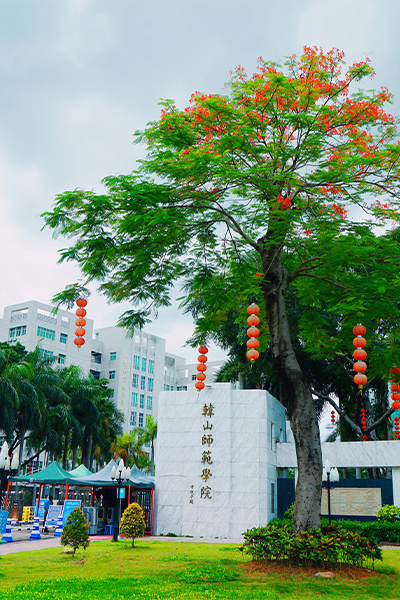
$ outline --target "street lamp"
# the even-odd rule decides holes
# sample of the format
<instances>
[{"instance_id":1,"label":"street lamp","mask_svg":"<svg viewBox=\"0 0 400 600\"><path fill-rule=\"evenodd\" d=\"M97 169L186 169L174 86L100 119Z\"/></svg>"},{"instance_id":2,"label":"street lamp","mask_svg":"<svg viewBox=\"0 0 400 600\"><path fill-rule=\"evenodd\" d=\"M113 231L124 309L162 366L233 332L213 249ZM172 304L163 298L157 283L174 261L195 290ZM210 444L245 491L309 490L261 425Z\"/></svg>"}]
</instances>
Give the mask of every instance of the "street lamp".
<instances>
[{"instance_id":1,"label":"street lamp","mask_svg":"<svg viewBox=\"0 0 400 600\"><path fill-rule=\"evenodd\" d=\"M9 451L8 445L6 441L5 441L2 446L0 454L0 507L2 507L2 503L4 488L4 482L7 481L12 471L17 471L19 464L19 454L14 453L13 457L11 461L8 453Z\"/></svg>"},{"instance_id":2,"label":"street lamp","mask_svg":"<svg viewBox=\"0 0 400 600\"><path fill-rule=\"evenodd\" d=\"M111 472L111 479L117 481L117 499L114 513L113 532L113 542L118 542L119 528L120 517L121 507L121 495L120 491L124 481L129 481L131 476L131 469L125 466L123 459L121 459L119 463L117 468L113 465Z\"/></svg>"},{"instance_id":3,"label":"street lamp","mask_svg":"<svg viewBox=\"0 0 400 600\"><path fill-rule=\"evenodd\" d=\"M330 525L331 523L331 507L330 496L331 484L339 482L339 474L337 468L331 466L328 459L325 462L325 467L323 470L322 481L326 481L327 485L328 503L328 519Z\"/></svg>"}]
</instances>

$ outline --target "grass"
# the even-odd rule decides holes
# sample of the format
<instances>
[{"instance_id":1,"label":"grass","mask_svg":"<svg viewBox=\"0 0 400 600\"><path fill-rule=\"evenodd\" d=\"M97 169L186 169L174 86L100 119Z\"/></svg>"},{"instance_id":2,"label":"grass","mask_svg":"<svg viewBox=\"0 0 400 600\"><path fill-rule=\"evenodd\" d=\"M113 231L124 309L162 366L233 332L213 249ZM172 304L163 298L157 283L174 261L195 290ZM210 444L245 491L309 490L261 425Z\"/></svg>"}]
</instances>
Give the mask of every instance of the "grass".
<instances>
[{"instance_id":1,"label":"grass","mask_svg":"<svg viewBox=\"0 0 400 600\"><path fill-rule=\"evenodd\" d=\"M251 562L249 557L241 554L236 546L200 543L154 542L147 540L136 540L134 550L128 541L116 544L106 541L92 543L86 551L78 550L75 556L62 554L60 548L6 555L0 558L0 600L50 600L58 598L65 600L123 600L127 599L156 600L162 599L171 600L197 599L206 600L283 600L302 599L313 600L320 597L324 600L357 599L377 600L400 599L400 550L383 550L384 562L376 566L381 575L374 573L356 575L349 579L342 573L334 580L321 580L313 577L314 571L295 569L266 569Z\"/></svg>"}]
</instances>

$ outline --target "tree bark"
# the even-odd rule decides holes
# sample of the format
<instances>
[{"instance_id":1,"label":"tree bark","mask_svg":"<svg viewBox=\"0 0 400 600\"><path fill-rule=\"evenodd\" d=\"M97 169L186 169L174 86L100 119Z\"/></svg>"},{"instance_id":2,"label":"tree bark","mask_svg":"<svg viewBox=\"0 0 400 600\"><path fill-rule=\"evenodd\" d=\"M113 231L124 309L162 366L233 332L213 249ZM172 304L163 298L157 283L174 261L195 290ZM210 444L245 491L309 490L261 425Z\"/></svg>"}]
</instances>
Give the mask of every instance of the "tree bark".
<instances>
[{"instance_id":1,"label":"tree bark","mask_svg":"<svg viewBox=\"0 0 400 600\"><path fill-rule=\"evenodd\" d=\"M289 281L288 272L281 266L281 248L275 245L270 245L267 250L260 251L263 268L263 287L271 344L273 367L279 379L285 395L287 411L295 442L298 467L298 476L293 521L293 531L297 532L320 526L322 482L322 454L318 421L310 386L302 372L295 355L291 341L290 332L286 314L285 295Z\"/></svg>"}]
</instances>

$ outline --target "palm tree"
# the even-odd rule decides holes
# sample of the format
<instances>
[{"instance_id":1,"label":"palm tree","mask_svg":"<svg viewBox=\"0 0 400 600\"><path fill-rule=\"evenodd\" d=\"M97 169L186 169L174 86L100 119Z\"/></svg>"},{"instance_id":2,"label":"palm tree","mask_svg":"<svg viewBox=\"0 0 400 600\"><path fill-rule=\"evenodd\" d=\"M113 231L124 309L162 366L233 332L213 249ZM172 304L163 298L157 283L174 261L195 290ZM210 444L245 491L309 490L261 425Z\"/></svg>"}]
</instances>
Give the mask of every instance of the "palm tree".
<instances>
[{"instance_id":1,"label":"palm tree","mask_svg":"<svg viewBox=\"0 0 400 600\"><path fill-rule=\"evenodd\" d=\"M98 395L95 401L99 414L99 418L92 430L92 443L89 469L92 468L93 457L98 461L102 459L109 459L111 455L111 445L116 442L117 438L122 435L123 429L122 427L124 419L123 413L119 411L110 397L111 390L108 387L108 380L103 379L95 381L98 385Z\"/></svg>"},{"instance_id":2,"label":"palm tree","mask_svg":"<svg viewBox=\"0 0 400 600\"><path fill-rule=\"evenodd\" d=\"M131 433L125 433L120 437L116 441L111 447L113 453L124 459L125 464L130 466L135 465L140 469L144 471L149 471L151 467L147 453L142 449L145 442L144 435L144 429L139 427L134 429Z\"/></svg>"},{"instance_id":3,"label":"palm tree","mask_svg":"<svg viewBox=\"0 0 400 600\"><path fill-rule=\"evenodd\" d=\"M146 420L146 429L144 429L143 434L144 443L151 443L151 475L155 475L154 454L154 441L157 436L157 422L149 415L147 415Z\"/></svg>"}]
</instances>

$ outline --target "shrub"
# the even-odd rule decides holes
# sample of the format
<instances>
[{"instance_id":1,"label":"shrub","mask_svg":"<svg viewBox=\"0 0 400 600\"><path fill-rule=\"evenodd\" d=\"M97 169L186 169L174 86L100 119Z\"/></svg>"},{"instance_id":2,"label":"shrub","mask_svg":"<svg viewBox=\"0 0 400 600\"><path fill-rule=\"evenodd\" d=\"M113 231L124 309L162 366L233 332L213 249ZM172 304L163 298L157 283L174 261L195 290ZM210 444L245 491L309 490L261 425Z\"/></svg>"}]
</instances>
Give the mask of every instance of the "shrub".
<instances>
[{"instance_id":1,"label":"shrub","mask_svg":"<svg viewBox=\"0 0 400 600\"><path fill-rule=\"evenodd\" d=\"M293 518L294 503L292 503L286 510L284 513L283 517L284 519L288 519L292 520Z\"/></svg>"},{"instance_id":2,"label":"shrub","mask_svg":"<svg viewBox=\"0 0 400 600\"><path fill-rule=\"evenodd\" d=\"M88 532L89 526L86 520L83 512L80 508L76 507L69 516L63 529L61 537L61 544L65 546L72 546L73 550L73 557L75 554L76 550L80 547L86 548L89 543L89 539Z\"/></svg>"},{"instance_id":3,"label":"shrub","mask_svg":"<svg viewBox=\"0 0 400 600\"><path fill-rule=\"evenodd\" d=\"M264 527L254 528L244 533L245 541L242 548L252 556L253 560L262 560L275 561L304 566L332 566L342 563L362 566L370 561L382 560L382 552L378 547L367 539L354 532L349 531L337 526L325 526L305 532L301 532L297 535L293 534L288 526L277 527L271 524Z\"/></svg>"},{"instance_id":4,"label":"shrub","mask_svg":"<svg viewBox=\"0 0 400 600\"><path fill-rule=\"evenodd\" d=\"M389 523L393 523L400 522L400 507L392 505L385 505L380 508L377 514L378 521Z\"/></svg>"},{"instance_id":5,"label":"shrub","mask_svg":"<svg viewBox=\"0 0 400 600\"><path fill-rule=\"evenodd\" d=\"M383 542L394 543L400 543L400 520L392 523L381 521L365 521L363 522L351 520L336 520L331 522L333 526L340 526L342 529L356 533L363 537L365 537L371 542L375 544L379 544ZM291 521L287 519L281 519L275 518L270 521L269 524L277 528L291 528ZM328 525L328 520L324 518L321 521L321 526L323 527Z\"/></svg>"},{"instance_id":6,"label":"shrub","mask_svg":"<svg viewBox=\"0 0 400 600\"><path fill-rule=\"evenodd\" d=\"M134 539L137 537L143 537L146 526L144 519L144 514L143 510L138 503L131 503L125 510L122 516L120 526L120 533L124 536L132 539L132 547L134 547Z\"/></svg>"}]
</instances>

